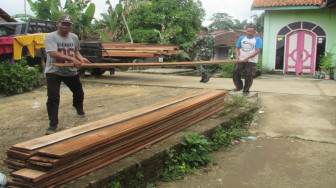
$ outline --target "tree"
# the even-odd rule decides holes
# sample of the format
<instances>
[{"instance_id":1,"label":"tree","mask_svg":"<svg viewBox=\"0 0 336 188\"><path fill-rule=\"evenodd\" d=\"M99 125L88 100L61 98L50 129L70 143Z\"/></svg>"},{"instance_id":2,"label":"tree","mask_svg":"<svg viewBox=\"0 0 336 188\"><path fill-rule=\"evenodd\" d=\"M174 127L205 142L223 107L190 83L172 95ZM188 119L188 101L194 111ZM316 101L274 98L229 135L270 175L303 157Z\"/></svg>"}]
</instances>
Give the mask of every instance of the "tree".
<instances>
[{"instance_id":1,"label":"tree","mask_svg":"<svg viewBox=\"0 0 336 188\"><path fill-rule=\"evenodd\" d=\"M135 42L159 43L170 44L181 44L193 40L201 25L201 23L205 15L201 2L198 0L150 0L150 2L145 5L141 5L129 12L127 19L131 32ZM133 0L129 2L131 6L142 1Z\"/></svg>"},{"instance_id":2,"label":"tree","mask_svg":"<svg viewBox=\"0 0 336 188\"><path fill-rule=\"evenodd\" d=\"M38 0L34 1L30 0L27 0L30 6L32 11L36 16L28 15L28 17L45 20L51 20L56 21L63 14L69 14L73 19L76 24L74 25L73 32L77 34L81 39L87 39L91 32L90 27L92 21L94 16L95 10L95 5L88 0L66 0L64 7L61 6L61 0ZM24 18L27 17L23 14L13 15L13 17L26 19Z\"/></svg>"},{"instance_id":3,"label":"tree","mask_svg":"<svg viewBox=\"0 0 336 188\"><path fill-rule=\"evenodd\" d=\"M249 24L247 20L246 19L241 22L240 20L236 19L234 19L233 22L234 22L232 30L233 29L237 30L240 29L247 29L247 28Z\"/></svg>"},{"instance_id":4,"label":"tree","mask_svg":"<svg viewBox=\"0 0 336 188\"><path fill-rule=\"evenodd\" d=\"M257 33L263 33L264 23L264 17L265 13L263 13L259 15L255 14L252 16L253 20L253 24Z\"/></svg>"},{"instance_id":5,"label":"tree","mask_svg":"<svg viewBox=\"0 0 336 188\"><path fill-rule=\"evenodd\" d=\"M209 25L209 27L211 31L220 30L230 30L234 28L234 23L231 16L229 14L225 13L216 13L209 19L213 22Z\"/></svg>"},{"instance_id":6,"label":"tree","mask_svg":"<svg viewBox=\"0 0 336 188\"><path fill-rule=\"evenodd\" d=\"M214 13L210 20L214 22L209 25L210 31L223 30L233 30L246 29L250 26L254 27L257 33L261 33L263 32L264 18L264 13L260 14L261 15L254 14L252 17L252 22L248 22L250 21L246 20L241 21L237 19L233 19L229 14L225 13Z\"/></svg>"}]
</instances>

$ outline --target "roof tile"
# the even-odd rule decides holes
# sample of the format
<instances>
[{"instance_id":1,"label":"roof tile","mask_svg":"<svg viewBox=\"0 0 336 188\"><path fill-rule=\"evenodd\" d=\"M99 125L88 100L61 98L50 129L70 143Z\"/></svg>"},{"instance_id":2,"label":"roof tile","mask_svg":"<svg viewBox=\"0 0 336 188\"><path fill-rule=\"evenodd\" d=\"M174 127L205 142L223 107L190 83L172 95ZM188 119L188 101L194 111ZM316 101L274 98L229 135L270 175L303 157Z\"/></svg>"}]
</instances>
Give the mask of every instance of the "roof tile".
<instances>
[{"instance_id":1,"label":"roof tile","mask_svg":"<svg viewBox=\"0 0 336 188\"><path fill-rule=\"evenodd\" d=\"M273 7L290 6L319 6L323 4L326 0L254 0L252 7Z\"/></svg>"}]
</instances>

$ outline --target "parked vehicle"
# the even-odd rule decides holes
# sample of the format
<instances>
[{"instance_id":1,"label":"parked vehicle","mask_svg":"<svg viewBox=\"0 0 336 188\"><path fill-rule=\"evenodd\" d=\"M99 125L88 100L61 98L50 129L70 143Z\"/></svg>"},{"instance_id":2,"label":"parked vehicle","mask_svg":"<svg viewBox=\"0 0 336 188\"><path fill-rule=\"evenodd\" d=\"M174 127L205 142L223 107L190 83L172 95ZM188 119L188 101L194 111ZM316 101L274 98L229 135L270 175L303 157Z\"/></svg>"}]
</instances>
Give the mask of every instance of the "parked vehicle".
<instances>
[{"instance_id":1,"label":"parked vehicle","mask_svg":"<svg viewBox=\"0 0 336 188\"><path fill-rule=\"evenodd\" d=\"M15 36L26 34L41 33L49 33L53 31L57 30L55 21L49 21L29 18L27 22L12 22L0 23L0 37Z\"/></svg>"},{"instance_id":2,"label":"parked vehicle","mask_svg":"<svg viewBox=\"0 0 336 188\"><path fill-rule=\"evenodd\" d=\"M0 23L0 37L12 37L29 34L40 33L49 33L53 31L57 30L56 23L55 21L49 21L29 18L27 22L12 22ZM10 54L1 54L0 57L0 61L11 59L12 59L13 55L13 53L8 53ZM41 62L31 59L33 58L27 57L29 65L30 64L34 64L34 62ZM27 55L27 49L24 45L22 52L22 55L25 56ZM37 58L41 58L42 56L40 51L39 53L37 53L35 57Z\"/></svg>"}]
</instances>

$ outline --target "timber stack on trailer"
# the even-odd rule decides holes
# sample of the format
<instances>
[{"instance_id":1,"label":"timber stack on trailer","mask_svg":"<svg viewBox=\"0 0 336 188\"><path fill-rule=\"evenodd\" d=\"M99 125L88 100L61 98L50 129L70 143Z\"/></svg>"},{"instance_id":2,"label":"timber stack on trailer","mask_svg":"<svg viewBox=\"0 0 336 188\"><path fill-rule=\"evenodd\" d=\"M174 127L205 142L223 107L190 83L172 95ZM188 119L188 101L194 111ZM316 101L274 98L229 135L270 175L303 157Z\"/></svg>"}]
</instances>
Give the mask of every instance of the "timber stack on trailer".
<instances>
[{"instance_id":1,"label":"timber stack on trailer","mask_svg":"<svg viewBox=\"0 0 336 188\"><path fill-rule=\"evenodd\" d=\"M14 178L10 182L10 186L19 187L54 187L65 183L113 163L184 129L224 109L224 99L226 92L212 89L205 89L196 91L161 102L152 105L128 112L52 134L14 145L7 150L7 158L5 161L9 168L13 169L10 175Z\"/></svg>"},{"instance_id":2,"label":"timber stack on trailer","mask_svg":"<svg viewBox=\"0 0 336 188\"><path fill-rule=\"evenodd\" d=\"M144 62L146 58L173 57L179 54L178 45L157 45L134 43L109 43L98 41L81 41L81 49L80 51L83 56L89 60L94 63L123 63ZM114 68L105 69L103 68L97 68L93 69L91 68L89 69L83 69L82 73L86 70L90 72L93 75L99 75L103 74L106 70L110 70L112 75Z\"/></svg>"}]
</instances>

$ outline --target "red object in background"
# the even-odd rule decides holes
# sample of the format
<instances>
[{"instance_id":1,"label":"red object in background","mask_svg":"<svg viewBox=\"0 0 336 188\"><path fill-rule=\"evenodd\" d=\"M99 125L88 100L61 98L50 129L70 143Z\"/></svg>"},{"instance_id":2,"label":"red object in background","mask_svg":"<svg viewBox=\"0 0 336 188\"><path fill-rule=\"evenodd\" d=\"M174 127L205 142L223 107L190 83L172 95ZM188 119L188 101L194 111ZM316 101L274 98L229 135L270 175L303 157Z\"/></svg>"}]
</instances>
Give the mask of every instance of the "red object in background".
<instances>
[{"instance_id":1,"label":"red object in background","mask_svg":"<svg viewBox=\"0 0 336 188\"><path fill-rule=\"evenodd\" d=\"M13 37L0 37L0 55L2 54L6 54L14 52L13 51Z\"/></svg>"}]
</instances>

